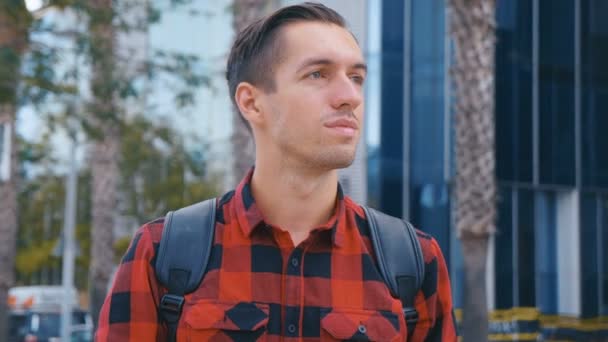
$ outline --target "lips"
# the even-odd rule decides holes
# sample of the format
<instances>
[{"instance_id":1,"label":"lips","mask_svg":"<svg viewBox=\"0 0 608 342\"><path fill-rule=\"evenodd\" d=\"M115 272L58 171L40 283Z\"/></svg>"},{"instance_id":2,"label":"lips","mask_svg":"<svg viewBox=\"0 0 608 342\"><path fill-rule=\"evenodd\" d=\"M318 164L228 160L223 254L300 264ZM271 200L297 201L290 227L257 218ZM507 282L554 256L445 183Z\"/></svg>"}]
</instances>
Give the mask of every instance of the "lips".
<instances>
[{"instance_id":1,"label":"lips","mask_svg":"<svg viewBox=\"0 0 608 342\"><path fill-rule=\"evenodd\" d=\"M356 121L351 119L345 118L341 118L325 122L324 126L329 129L335 134L342 137L353 138L355 137L358 130L358 125Z\"/></svg>"},{"instance_id":2,"label":"lips","mask_svg":"<svg viewBox=\"0 0 608 342\"><path fill-rule=\"evenodd\" d=\"M358 125L356 121L351 119L341 118L342 119L338 119L327 122L324 126L330 128L344 128L348 129L357 130L358 129Z\"/></svg>"}]
</instances>

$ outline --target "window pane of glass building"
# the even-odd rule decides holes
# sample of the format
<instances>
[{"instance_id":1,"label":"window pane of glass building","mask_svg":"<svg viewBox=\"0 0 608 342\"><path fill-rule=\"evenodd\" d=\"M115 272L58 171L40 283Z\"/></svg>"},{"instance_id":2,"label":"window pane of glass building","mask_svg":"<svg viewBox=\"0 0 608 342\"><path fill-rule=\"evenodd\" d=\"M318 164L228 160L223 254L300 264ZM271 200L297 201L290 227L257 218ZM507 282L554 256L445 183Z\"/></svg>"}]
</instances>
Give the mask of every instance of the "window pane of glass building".
<instances>
[{"instance_id":1,"label":"window pane of glass building","mask_svg":"<svg viewBox=\"0 0 608 342\"><path fill-rule=\"evenodd\" d=\"M539 177L542 184L575 185L575 152L574 61L574 2L570 0L539 0L539 67Z\"/></svg>"},{"instance_id":2,"label":"window pane of glass building","mask_svg":"<svg viewBox=\"0 0 608 342\"><path fill-rule=\"evenodd\" d=\"M533 173L532 164L532 47L532 1L527 0L497 1L496 85L496 135L497 175L500 180L531 182Z\"/></svg>"},{"instance_id":3,"label":"window pane of glass building","mask_svg":"<svg viewBox=\"0 0 608 342\"><path fill-rule=\"evenodd\" d=\"M510 187L502 186L499 191L497 230L495 237L495 268L496 272L495 287L496 309L506 309L513 307L513 276L515 272L513 261L513 221L512 190Z\"/></svg>"},{"instance_id":4,"label":"window pane of glass building","mask_svg":"<svg viewBox=\"0 0 608 342\"><path fill-rule=\"evenodd\" d=\"M542 314L558 314L557 291L557 286L558 282L557 273L557 223L556 200L555 193L548 191L538 191L535 196L535 230L536 234L535 245L536 273L536 304Z\"/></svg>"},{"instance_id":5,"label":"window pane of glass building","mask_svg":"<svg viewBox=\"0 0 608 342\"><path fill-rule=\"evenodd\" d=\"M411 37L412 41L411 52L411 108L410 112L411 170L411 182L416 185L420 185L431 182L438 183L443 181L444 141L444 90L445 36L443 0L427 0L423 1L412 1L411 6L412 14Z\"/></svg>"},{"instance_id":6,"label":"window pane of glass building","mask_svg":"<svg viewBox=\"0 0 608 342\"><path fill-rule=\"evenodd\" d=\"M600 260L602 263L601 274L602 272L602 284L603 294L601 306L601 315L608 315L608 195L604 195L601 200L602 216L602 241L601 245L602 249L600 255L601 256Z\"/></svg>"},{"instance_id":7,"label":"window pane of glass building","mask_svg":"<svg viewBox=\"0 0 608 342\"><path fill-rule=\"evenodd\" d=\"M379 207L386 213L394 216L401 217L403 213L403 161L404 133L403 129L404 111L404 60L404 31L400 26L407 22L404 18L405 10L403 1L382 1L382 33L381 37L382 55L381 100L381 119L380 126L379 173L380 184Z\"/></svg>"},{"instance_id":8,"label":"window pane of glass building","mask_svg":"<svg viewBox=\"0 0 608 342\"><path fill-rule=\"evenodd\" d=\"M409 186L410 196L410 221L436 238L445 255L449 255L449 231L450 223L448 187L444 178L445 131L446 119L444 103L445 75L445 0L411 1L410 88L409 143L410 149L410 182Z\"/></svg>"},{"instance_id":9,"label":"window pane of glass building","mask_svg":"<svg viewBox=\"0 0 608 342\"><path fill-rule=\"evenodd\" d=\"M598 279L598 231L598 203L597 196L593 193L585 193L581 194L580 219L581 234L580 238L581 262L581 273L582 317L593 317L598 315L598 300L599 296Z\"/></svg>"},{"instance_id":10,"label":"window pane of glass building","mask_svg":"<svg viewBox=\"0 0 608 342\"><path fill-rule=\"evenodd\" d=\"M515 251L518 263L518 292L517 305L521 307L534 307L536 303L535 300L535 255L534 212L534 192L529 189L519 189L517 192L517 201L518 205L516 234L517 238L517 245Z\"/></svg>"},{"instance_id":11,"label":"window pane of glass building","mask_svg":"<svg viewBox=\"0 0 608 342\"><path fill-rule=\"evenodd\" d=\"M606 17L608 10L608 1L602 0L583 0L581 4L581 63L582 101L581 105L582 113L581 121L582 175L583 186L596 187L608 187L608 136L606 132L608 128L608 21Z\"/></svg>"}]
</instances>

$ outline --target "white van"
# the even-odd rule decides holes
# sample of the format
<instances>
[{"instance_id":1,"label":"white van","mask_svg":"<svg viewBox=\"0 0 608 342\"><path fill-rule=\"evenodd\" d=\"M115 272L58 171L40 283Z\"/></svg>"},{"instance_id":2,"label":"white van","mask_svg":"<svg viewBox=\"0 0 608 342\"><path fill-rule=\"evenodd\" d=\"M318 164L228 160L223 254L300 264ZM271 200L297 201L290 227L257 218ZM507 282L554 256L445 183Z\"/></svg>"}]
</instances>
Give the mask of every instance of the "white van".
<instances>
[{"instance_id":1,"label":"white van","mask_svg":"<svg viewBox=\"0 0 608 342\"><path fill-rule=\"evenodd\" d=\"M63 286L21 286L17 287L9 288L9 297L8 302L9 306L12 311L18 311L36 309L57 310L61 310L61 306L64 301L67 301L71 307L76 308L79 306L78 298L78 294L75 288L70 288L66 297Z\"/></svg>"},{"instance_id":2,"label":"white van","mask_svg":"<svg viewBox=\"0 0 608 342\"><path fill-rule=\"evenodd\" d=\"M66 301L72 309L72 335L76 334L73 340L80 341L91 341L93 324L90 316L87 311L79 309L78 294L75 288L69 289L67 297L63 287L59 286L22 286L9 289L9 306L10 310L9 337L9 342L34 341L59 341L62 302Z\"/></svg>"}]
</instances>

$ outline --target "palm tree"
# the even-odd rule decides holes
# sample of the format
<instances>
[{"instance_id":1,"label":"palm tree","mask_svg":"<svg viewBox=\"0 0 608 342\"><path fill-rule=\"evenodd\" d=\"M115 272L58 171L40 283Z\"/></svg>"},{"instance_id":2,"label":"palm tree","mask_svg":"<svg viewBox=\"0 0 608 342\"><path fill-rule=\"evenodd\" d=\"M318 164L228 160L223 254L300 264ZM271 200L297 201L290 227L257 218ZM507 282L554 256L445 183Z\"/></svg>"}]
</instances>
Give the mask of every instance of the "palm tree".
<instances>
[{"instance_id":1,"label":"palm tree","mask_svg":"<svg viewBox=\"0 0 608 342\"><path fill-rule=\"evenodd\" d=\"M8 289L14 285L14 265L16 246L17 222L17 206L16 137L15 132L16 106L16 92L22 55L27 47L28 37L28 30L31 17L23 1L11 0L0 0L0 128L2 132L0 144L0 157L5 149L4 141L8 141L8 174L0 178L0 244L3 248L0 248L0 340L8 340L8 319L7 315Z\"/></svg>"},{"instance_id":2,"label":"palm tree","mask_svg":"<svg viewBox=\"0 0 608 342\"><path fill-rule=\"evenodd\" d=\"M117 189L119 177L118 158L120 151L120 128L116 103L117 97L114 82L115 78L114 59L115 36L112 24L113 14L113 0L90 0L89 30L91 37L90 55L92 63L92 76L91 85L93 96L91 108L90 123L94 128L94 144L91 155L92 183L92 200L91 259L89 278L90 304L90 310L93 320L97 324L99 312L106 294L107 287L113 268L113 232L117 210Z\"/></svg>"},{"instance_id":3,"label":"palm tree","mask_svg":"<svg viewBox=\"0 0 608 342\"><path fill-rule=\"evenodd\" d=\"M233 154L233 163L232 174L234 178L232 182L238 182L245 174L254 162L254 152L252 136L250 132L249 128L242 118L237 109L235 109L233 117L233 133L231 139ZM255 20L260 18L278 5L276 0L234 0L233 7L233 26L235 34L239 32Z\"/></svg>"},{"instance_id":4,"label":"palm tree","mask_svg":"<svg viewBox=\"0 0 608 342\"><path fill-rule=\"evenodd\" d=\"M450 15L449 20L450 30L455 46L455 60L450 72L455 84L455 138L456 160L455 195L455 215L457 232L462 244L465 272L463 320L463 337L465 341L486 341L488 334L488 323L486 291L486 266L489 237L495 232L496 200L495 160L494 145L494 66L495 44L495 0L449 0Z\"/></svg>"}]
</instances>

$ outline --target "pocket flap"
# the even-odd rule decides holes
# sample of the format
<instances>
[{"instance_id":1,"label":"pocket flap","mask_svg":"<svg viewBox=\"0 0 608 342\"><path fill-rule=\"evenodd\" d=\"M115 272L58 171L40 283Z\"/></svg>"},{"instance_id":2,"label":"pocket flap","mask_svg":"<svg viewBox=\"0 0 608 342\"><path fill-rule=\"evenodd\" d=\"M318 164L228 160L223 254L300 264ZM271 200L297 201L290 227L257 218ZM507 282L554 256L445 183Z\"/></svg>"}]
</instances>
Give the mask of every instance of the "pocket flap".
<instances>
[{"instance_id":1,"label":"pocket flap","mask_svg":"<svg viewBox=\"0 0 608 342\"><path fill-rule=\"evenodd\" d=\"M187 311L184 318L186 323L194 329L216 329L240 331L255 331L267 325L269 318L269 308L267 304L247 302L230 303L214 301L199 301L193 304Z\"/></svg>"},{"instance_id":2,"label":"pocket flap","mask_svg":"<svg viewBox=\"0 0 608 342\"><path fill-rule=\"evenodd\" d=\"M342 340L367 341L391 341L399 338L399 320L397 315L391 312L385 311L359 310L349 310L333 309L324 316L321 321L321 327L334 338Z\"/></svg>"}]
</instances>

